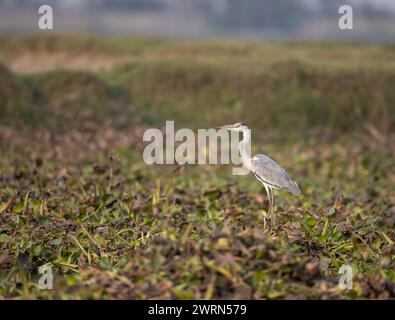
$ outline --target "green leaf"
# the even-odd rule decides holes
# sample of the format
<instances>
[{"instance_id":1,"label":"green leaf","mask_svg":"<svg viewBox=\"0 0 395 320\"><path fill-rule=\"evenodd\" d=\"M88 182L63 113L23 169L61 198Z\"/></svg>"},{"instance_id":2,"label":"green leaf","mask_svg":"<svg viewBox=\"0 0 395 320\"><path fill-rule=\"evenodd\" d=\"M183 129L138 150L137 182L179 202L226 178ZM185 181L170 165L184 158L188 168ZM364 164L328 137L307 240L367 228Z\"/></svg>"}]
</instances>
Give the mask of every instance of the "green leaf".
<instances>
[{"instance_id":1,"label":"green leaf","mask_svg":"<svg viewBox=\"0 0 395 320\"><path fill-rule=\"evenodd\" d=\"M317 221L313 218L309 218L306 222L309 227L312 227L316 225Z\"/></svg>"}]
</instances>

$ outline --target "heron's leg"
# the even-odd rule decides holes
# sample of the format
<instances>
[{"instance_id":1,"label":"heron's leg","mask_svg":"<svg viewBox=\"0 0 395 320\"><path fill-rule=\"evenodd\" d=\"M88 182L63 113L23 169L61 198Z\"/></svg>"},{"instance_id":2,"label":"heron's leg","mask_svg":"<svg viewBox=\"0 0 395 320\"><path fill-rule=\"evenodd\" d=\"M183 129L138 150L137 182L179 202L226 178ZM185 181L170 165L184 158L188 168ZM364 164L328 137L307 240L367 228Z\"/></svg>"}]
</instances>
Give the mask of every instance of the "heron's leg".
<instances>
[{"instance_id":1,"label":"heron's leg","mask_svg":"<svg viewBox=\"0 0 395 320\"><path fill-rule=\"evenodd\" d=\"M272 213L274 213L274 189L272 188L271 192L272 200L271 198L272 208Z\"/></svg>"},{"instance_id":2,"label":"heron's leg","mask_svg":"<svg viewBox=\"0 0 395 320\"><path fill-rule=\"evenodd\" d=\"M274 227L273 214L274 213L273 206L273 190L271 186L268 186L268 190L269 204L269 213L268 220L269 228L270 232L272 232Z\"/></svg>"},{"instance_id":3,"label":"heron's leg","mask_svg":"<svg viewBox=\"0 0 395 320\"><path fill-rule=\"evenodd\" d=\"M271 219L272 213L272 205L271 198L272 200L271 195L271 189L269 185L268 187L268 192L269 208L269 219Z\"/></svg>"},{"instance_id":4,"label":"heron's leg","mask_svg":"<svg viewBox=\"0 0 395 320\"><path fill-rule=\"evenodd\" d=\"M266 229L267 222L266 218L266 214L263 209L262 211L261 209L261 213L263 221L263 228Z\"/></svg>"},{"instance_id":5,"label":"heron's leg","mask_svg":"<svg viewBox=\"0 0 395 320\"><path fill-rule=\"evenodd\" d=\"M276 224L276 218L274 212L274 188L271 188L271 203L272 207L271 211L272 213L270 219L271 217L272 225L272 226L275 230Z\"/></svg>"},{"instance_id":6,"label":"heron's leg","mask_svg":"<svg viewBox=\"0 0 395 320\"><path fill-rule=\"evenodd\" d=\"M269 217L270 217L271 211L271 201L270 190L269 186L265 183L263 183L263 184L265 188L269 203L269 207L268 212Z\"/></svg>"}]
</instances>

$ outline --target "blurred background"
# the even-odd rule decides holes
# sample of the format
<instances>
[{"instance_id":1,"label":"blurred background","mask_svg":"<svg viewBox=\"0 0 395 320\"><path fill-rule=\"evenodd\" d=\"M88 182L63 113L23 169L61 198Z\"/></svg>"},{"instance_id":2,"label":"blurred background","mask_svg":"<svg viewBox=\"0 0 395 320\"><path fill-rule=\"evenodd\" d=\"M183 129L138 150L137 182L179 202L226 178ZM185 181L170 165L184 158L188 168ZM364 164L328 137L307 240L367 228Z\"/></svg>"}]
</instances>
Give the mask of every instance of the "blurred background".
<instances>
[{"instance_id":1,"label":"blurred background","mask_svg":"<svg viewBox=\"0 0 395 320\"><path fill-rule=\"evenodd\" d=\"M382 143L394 127L395 119L393 84L395 79L395 2L390 0L335 0L331 1L317 0L245 0L113 0L67 0L47 1L54 9L54 30L39 30L38 25L40 1L0 0L0 75L3 79L0 94L2 105L0 121L9 125L45 127L53 130L88 127L92 130L109 121L118 129L127 127L127 114L147 125L162 125L165 119L174 119L184 127L201 128L218 125L218 118L231 123L241 119L256 128L258 138L266 136L270 140L309 137L312 130L325 131L327 136L367 131ZM339 7L344 4L352 5L354 30L339 30Z\"/></svg>"},{"instance_id":2,"label":"blurred background","mask_svg":"<svg viewBox=\"0 0 395 320\"><path fill-rule=\"evenodd\" d=\"M55 27L57 31L75 31L109 35L120 34L133 34L178 37L241 37L271 40L347 40L376 42L395 41L395 2L391 0L282 0L275 1L269 0L159 0L51 0L44 3L52 5L55 11ZM37 31L37 8L45 2L38 0L0 0L0 33L19 33ZM354 9L356 23L354 32L340 32L337 27L338 9L342 4L351 4Z\"/></svg>"}]
</instances>

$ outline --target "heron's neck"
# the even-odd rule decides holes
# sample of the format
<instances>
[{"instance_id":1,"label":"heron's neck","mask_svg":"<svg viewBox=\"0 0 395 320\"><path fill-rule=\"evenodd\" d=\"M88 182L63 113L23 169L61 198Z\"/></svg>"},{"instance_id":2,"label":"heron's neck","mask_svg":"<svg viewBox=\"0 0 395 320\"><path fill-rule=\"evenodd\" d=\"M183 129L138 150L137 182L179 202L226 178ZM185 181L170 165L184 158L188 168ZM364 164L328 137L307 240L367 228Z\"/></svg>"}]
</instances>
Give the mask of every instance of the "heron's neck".
<instances>
[{"instance_id":1,"label":"heron's neck","mask_svg":"<svg viewBox=\"0 0 395 320\"><path fill-rule=\"evenodd\" d=\"M239 144L239 148L241 157L243 164L246 168L251 170L251 144L250 145L251 139L251 131L248 129L242 130L243 134L243 138Z\"/></svg>"}]
</instances>

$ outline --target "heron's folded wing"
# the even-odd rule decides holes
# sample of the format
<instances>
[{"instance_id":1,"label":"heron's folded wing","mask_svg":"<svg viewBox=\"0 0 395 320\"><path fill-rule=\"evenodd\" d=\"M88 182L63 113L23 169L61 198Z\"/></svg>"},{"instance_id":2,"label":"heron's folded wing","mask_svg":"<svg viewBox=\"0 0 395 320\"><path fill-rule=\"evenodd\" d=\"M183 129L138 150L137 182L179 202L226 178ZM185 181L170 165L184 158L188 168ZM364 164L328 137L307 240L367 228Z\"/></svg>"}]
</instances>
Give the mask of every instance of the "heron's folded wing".
<instances>
[{"instance_id":1,"label":"heron's folded wing","mask_svg":"<svg viewBox=\"0 0 395 320\"><path fill-rule=\"evenodd\" d=\"M295 181L292 180L287 173L277 162L265 155L260 154L252 157L252 168L254 172L261 180L270 185L276 188L284 190L296 195L300 194L299 188Z\"/></svg>"}]
</instances>

